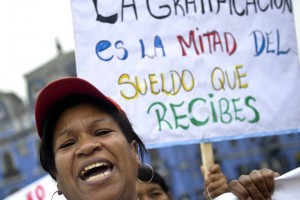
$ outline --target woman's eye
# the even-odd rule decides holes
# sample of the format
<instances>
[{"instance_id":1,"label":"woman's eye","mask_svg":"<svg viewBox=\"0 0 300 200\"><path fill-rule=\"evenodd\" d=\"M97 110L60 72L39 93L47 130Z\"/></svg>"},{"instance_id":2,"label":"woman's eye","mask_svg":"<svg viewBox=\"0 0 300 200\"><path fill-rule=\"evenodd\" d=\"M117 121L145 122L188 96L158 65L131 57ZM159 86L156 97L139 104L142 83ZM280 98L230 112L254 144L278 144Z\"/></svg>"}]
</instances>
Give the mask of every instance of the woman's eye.
<instances>
[{"instance_id":1,"label":"woman's eye","mask_svg":"<svg viewBox=\"0 0 300 200\"><path fill-rule=\"evenodd\" d=\"M76 141L68 141L64 143L60 146L60 149L66 148L73 145L75 142Z\"/></svg>"},{"instance_id":2,"label":"woman's eye","mask_svg":"<svg viewBox=\"0 0 300 200\"><path fill-rule=\"evenodd\" d=\"M99 130L95 132L95 136L99 136L107 134L111 132L111 130Z\"/></svg>"},{"instance_id":3,"label":"woman's eye","mask_svg":"<svg viewBox=\"0 0 300 200\"><path fill-rule=\"evenodd\" d=\"M152 192L151 196L154 197L160 196L162 193L160 192Z\"/></svg>"}]
</instances>

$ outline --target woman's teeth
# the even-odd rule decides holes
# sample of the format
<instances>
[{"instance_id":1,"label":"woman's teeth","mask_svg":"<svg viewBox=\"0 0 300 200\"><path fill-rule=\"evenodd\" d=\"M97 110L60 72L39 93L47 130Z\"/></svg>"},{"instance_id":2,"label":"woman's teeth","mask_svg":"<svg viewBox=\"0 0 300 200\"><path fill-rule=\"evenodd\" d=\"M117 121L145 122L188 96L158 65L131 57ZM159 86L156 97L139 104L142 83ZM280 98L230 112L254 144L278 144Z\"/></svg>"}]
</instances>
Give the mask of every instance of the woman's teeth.
<instances>
[{"instance_id":1,"label":"woman's teeth","mask_svg":"<svg viewBox=\"0 0 300 200\"><path fill-rule=\"evenodd\" d=\"M109 163L103 162L98 162L89 165L85 167L83 171L81 171L81 176L82 180L88 181L92 181L101 179L105 177L111 173L112 172L112 168Z\"/></svg>"},{"instance_id":2,"label":"woman's teeth","mask_svg":"<svg viewBox=\"0 0 300 200\"><path fill-rule=\"evenodd\" d=\"M86 181L92 181L96 180L101 179L110 174L112 172L110 171L104 171L106 172L93 176L87 178Z\"/></svg>"}]
</instances>

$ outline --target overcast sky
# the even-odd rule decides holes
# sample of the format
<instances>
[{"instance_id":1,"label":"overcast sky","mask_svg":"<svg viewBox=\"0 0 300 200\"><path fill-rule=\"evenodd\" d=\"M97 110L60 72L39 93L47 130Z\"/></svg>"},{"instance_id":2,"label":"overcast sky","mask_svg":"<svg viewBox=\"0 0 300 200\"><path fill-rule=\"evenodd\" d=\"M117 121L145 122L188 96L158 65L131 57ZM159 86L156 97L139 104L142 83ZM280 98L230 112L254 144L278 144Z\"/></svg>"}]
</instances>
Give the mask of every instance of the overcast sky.
<instances>
[{"instance_id":1,"label":"overcast sky","mask_svg":"<svg viewBox=\"0 0 300 200\"><path fill-rule=\"evenodd\" d=\"M55 38L59 39L65 51L70 51L74 49L74 36L72 26L72 20L70 4L70 0L1 0L0 5L0 86L0 90L7 92L12 91L17 93L23 99L27 98L26 88L24 75L30 72L53 58L57 55L55 44Z\"/></svg>"},{"instance_id":2,"label":"overcast sky","mask_svg":"<svg viewBox=\"0 0 300 200\"><path fill-rule=\"evenodd\" d=\"M57 53L55 46L55 38L59 39L62 45L64 51L68 52L74 49L74 36L72 26L72 20L70 4L70 0L1 0L0 7L0 91L7 92L14 92L23 99L27 99L25 80L24 75L30 72L55 57ZM300 41L300 0L293 0L296 28L298 41Z\"/></svg>"}]
</instances>

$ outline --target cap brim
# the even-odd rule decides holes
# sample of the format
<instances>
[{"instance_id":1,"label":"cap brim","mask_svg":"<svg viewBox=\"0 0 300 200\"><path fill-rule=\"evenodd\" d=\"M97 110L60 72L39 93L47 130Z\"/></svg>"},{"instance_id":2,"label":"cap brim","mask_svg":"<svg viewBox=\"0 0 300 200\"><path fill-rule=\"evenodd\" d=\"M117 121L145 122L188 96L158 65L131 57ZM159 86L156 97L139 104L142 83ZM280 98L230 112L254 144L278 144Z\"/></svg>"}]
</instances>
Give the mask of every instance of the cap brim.
<instances>
[{"instance_id":1,"label":"cap brim","mask_svg":"<svg viewBox=\"0 0 300 200\"><path fill-rule=\"evenodd\" d=\"M110 103L117 108L121 110L120 106L110 98L106 96L101 92L93 85L85 80L75 77L70 77L68 78L63 78L50 83L43 88L39 94L36 101L35 110L35 118L37 131L40 137L42 136L42 127L44 119L48 111L57 103L67 97L73 95L87 95L101 99Z\"/></svg>"}]
</instances>

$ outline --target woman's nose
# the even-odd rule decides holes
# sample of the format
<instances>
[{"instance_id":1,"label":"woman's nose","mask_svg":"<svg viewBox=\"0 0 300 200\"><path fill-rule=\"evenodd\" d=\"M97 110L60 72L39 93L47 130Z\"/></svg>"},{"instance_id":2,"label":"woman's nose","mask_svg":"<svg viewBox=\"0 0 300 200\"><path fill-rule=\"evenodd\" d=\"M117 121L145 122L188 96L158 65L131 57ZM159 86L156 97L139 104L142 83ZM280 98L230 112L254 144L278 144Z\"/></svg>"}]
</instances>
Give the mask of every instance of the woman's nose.
<instances>
[{"instance_id":1,"label":"woman's nose","mask_svg":"<svg viewBox=\"0 0 300 200\"><path fill-rule=\"evenodd\" d=\"M94 140L90 138L91 139L86 139L83 141L81 143L79 147L76 151L75 154L78 156L82 156L89 155L95 152L96 151L98 151L102 149L102 147L101 143Z\"/></svg>"},{"instance_id":2,"label":"woman's nose","mask_svg":"<svg viewBox=\"0 0 300 200\"><path fill-rule=\"evenodd\" d=\"M142 196L144 197L139 198L139 200L154 200L152 198L147 196L147 195Z\"/></svg>"}]
</instances>

